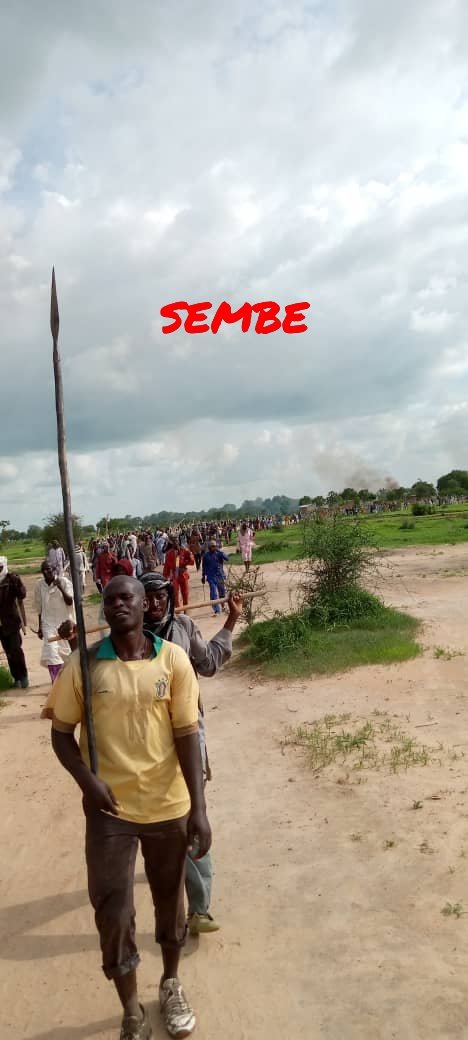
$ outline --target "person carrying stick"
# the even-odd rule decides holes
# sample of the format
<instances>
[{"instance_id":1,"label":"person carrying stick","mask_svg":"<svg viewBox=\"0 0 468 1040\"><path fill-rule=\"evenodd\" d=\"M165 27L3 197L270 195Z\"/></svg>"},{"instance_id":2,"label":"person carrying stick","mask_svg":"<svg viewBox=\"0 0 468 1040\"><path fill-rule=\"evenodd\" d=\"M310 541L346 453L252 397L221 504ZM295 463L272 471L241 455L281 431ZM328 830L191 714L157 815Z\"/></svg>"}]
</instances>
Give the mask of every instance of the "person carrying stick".
<instances>
[{"instance_id":1,"label":"person carrying stick","mask_svg":"<svg viewBox=\"0 0 468 1040\"><path fill-rule=\"evenodd\" d=\"M223 564L228 561L229 557L222 550L217 548L217 544L215 539L210 539L208 545L207 551L203 554L202 561L202 585L204 586L207 579L210 590L210 599L212 603L213 614L215 615L221 612L221 606L216 602L218 598L225 598L225 586L226 578Z\"/></svg>"},{"instance_id":2,"label":"person carrying stick","mask_svg":"<svg viewBox=\"0 0 468 1040\"><path fill-rule=\"evenodd\" d=\"M111 634L88 651L95 734L99 757L99 777L90 772L79 656L75 651L55 683L51 741L56 755L81 788L86 819L86 852L89 891L100 939L104 974L113 980L124 1010L120 1040L149 1040L152 1032L147 1013L138 1000L136 968L140 960L135 940L135 914L133 898L135 859L140 843L156 912L156 940L162 946L163 972L159 987L160 1010L170 1037L189 1037L195 1027L196 1019L178 978L178 966L186 930L184 899L185 861L189 848L201 859L210 850L211 832L206 813L202 765L198 731L198 683L188 658L181 648L143 632L143 618L148 605L142 583L125 575L112 578L104 590L104 610ZM76 725L81 724L80 746L74 738Z\"/></svg>"},{"instance_id":3,"label":"person carrying stick","mask_svg":"<svg viewBox=\"0 0 468 1040\"><path fill-rule=\"evenodd\" d=\"M191 661L195 674L207 677L213 676L232 655L232 634L242 612L242 597L234 593L228 600L229 613L224 625L209 641L205 640L193 620L184 614L175 615L174 590L170 580L157 573L142 576L140 580L143 584L148 605L144 617L144 630L182 647ZM213 870L210 851L200 860L188 855L186 865L186 889L188 901L188 927L192 935L215 932L220 928L210 913L210 908ZM203 706L199 698L199 733L205 780L211 780L211 774L206 745Z\"/></svg>"}]
</instances>

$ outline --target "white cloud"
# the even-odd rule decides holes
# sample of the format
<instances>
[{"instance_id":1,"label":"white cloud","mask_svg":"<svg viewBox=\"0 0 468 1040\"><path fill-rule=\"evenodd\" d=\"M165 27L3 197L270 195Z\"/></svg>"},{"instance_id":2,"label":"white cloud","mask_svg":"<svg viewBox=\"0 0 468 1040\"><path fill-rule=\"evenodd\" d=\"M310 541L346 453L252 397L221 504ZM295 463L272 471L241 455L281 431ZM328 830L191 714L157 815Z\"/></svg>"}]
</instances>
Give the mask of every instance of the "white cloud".
<instances>
[{"instance_id":1,"label":"white cloud","mask_svg":"<svg viewBox=\"0 0 468 1040\"><path fill-rule=\"evenodd\" d=\"M451 290L456 288L457 284L457 276L448 274L446 275L435 275L430 278L427 286L418 293L418 295L421 299L444 296Z\"/></svg>"},{"instance_id":2,"label":"white cloud","mask_svg":"<svg viewBox=\"0 0 468 1040\"><path fill-rule=\"evenodd\" d=\"M31 266L31 262L26 258L20 255L16 254L11 254L8 258L9 263L14 270L19 272L25 270Z\"/></svg>"},{"instance_id":3,"label":"white cloud","mask_svg":"<svg viewBox=\"0 0 468 1040\"><path fill-rule=\"evenodd\" d=\"M229 464L235 460L239 455L239 449L237 446L230 443L224 443L223 448L223 458L225 462Z\"/></svg>"},{"instance_id":4,"label":"white cloud","mask_svg":"<svg viewBox=\"0 0 468 1040\"><path fill-rule=\"evenodd\" d=\"M15 480L18 475L18 468L13 464L9 462L5 461L0 461L0 479L5 480L3 481Z\"/></svg>"},{"instance_id":5,"label":"white cloud","mask_svg":"<svg viewBox=\"0 0 468 1040\"><path fill-rule=\"evenodd\" d=\"M24 34L21 3L0 8L0 87L3 105L0 150L0 321L2 329L2 454L4 502L15 525L41 519L59 505L52 375L48 336L50 268L56 265L61 321L60 335L74 491L79 509L91 519L104 512L149 512L160 506L206 505L279 492L328 491L334 483L393 475L403 481L465 463L463 452L468 376L463 345L466 326L468 99L465 89L468 15L463 0L407 4L406 0L340 0L335 4L247 0L165 5L139 0L138 19L131 18L125 0L115 0L110 11L88 1L72 6L52 0L28 7L28 34ZM230 303L309 300L308 332L300 336L243 334L235 325L216 335L161 334L160 306L176 299Z\"/></svg>"},{"instance_id":6,"label":"white cloud","mask_svg":"<svg viewBox=\"0 0 468 1040\"><path fill-rule=\"evenodd\" d=\"M455 316L446 311L436 311L426 312L420 309L414 309L411 315L411 328L417 332L438 334L445 331L454 321Z\"/></svg>"},{"instance_id":7,"label":"white cloud","mask_svg":"<svg viewBox=\"0 0 468 1040\"><path fill-rule=\"evenodd\" d=\"M11 187L16 169L21 159L21 152L19 148L14 146L9 140L0 137L0 193L5 192Z\"/></svg>"},{"instance_id":8,"label":"white cloud","mask_svg":"<svg viewBox=\"0 0 468 1040\"><path fill-rule=\"evenodd\" d=\"M39 182L43 184L47 183L51 175L51 172L49 164L45 162L41 163L38 163L33 167L32 172L32 177Z\"/></svg>"},{"instance_id":9,"label":"white cloud","mask_svg":"<svg viewBox=\"0 0 468 1040\"><path fill-rule=\"evenodd\" d=\"M440 377L449 379L458 378L464 375L468 375L468 348L466 342L461 343L445 349L440 356L438 367L438 372Z\"/></svg>"},{"instance_id":10,"label":"white cloud","mask_svg":"<svg viewBox=\"0 0 468 1040\"><path fill-rule=\"evenodd\" d=\"M80 203L80 199L70 199L60 193L54 191L44 190L44 196L47 200L51 200L64 209L79 207Z\"/></svg>"}]
</instances>

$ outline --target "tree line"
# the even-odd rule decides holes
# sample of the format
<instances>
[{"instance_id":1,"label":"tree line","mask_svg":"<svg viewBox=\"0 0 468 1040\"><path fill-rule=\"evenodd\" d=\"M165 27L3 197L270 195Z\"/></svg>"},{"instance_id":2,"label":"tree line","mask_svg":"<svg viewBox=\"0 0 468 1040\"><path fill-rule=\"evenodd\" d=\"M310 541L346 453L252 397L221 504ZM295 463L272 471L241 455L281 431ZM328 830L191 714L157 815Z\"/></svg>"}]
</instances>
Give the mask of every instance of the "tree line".
<instances>
[{"instance_id":1,"label":"tree line","mask_svg":"<svg viewBox=\"0 0 468 1040\"><path fill-rule=\"evenodd\" d=\"M360 490L350 487L346 487L340 492L332 490L325 496L318 495L314 497L303 495L299 500L299 505L334 506L346 503L363 503L377 501L393 503L403 502L409 499L423 500L460 499L468 496L468 471L458 470L453 470L437 479L436 485L418 478L410 487L398 486L396 481L390 486L377 490L365 488Z\"/></svg>"},{"instance_id":2,"label":"tree line","mask_svg":"<svg viewBox=\"0 0 468 1040\"><path fill-rule=\"evenodd\" d=\"M228 519L239 520L246 516L268 515L285 516L297 512L300 500L284 495L276 495L270 498L246 500L239 506L231 503L201 511L180 512L165 510L143 516L128 514L122 517L104 516L98 519L95 525L83 525L80 517L74 516L73 522L75 539L89 539L99 533L146 529L165 529L174 525L210 522ZM43 527L33 524L23 532L12 529L8 521L0 521L0 542L29 540L40 541L47 545L56 539L64 545L63 526L63 514L57 514L47 518Z\"/></svg>"},{"instance_id":3,"label":"tree line","mask_svg":"<svg viewBox=\"0 0 468 1040\"><path fill-rule=\"evenodd\" d=\"M260 497L244 500L240 506L230 503L200 511L180 512L164 510L144 516L102 517L94 524L83 525L80 517L74 517L75 538L85 539L93 537L97 532L165 528L183 523L192 524L228 519L239 520L245 517L266 516L286 516L297 512L300 505L311 504L319 506L333 506L348 502L361 503L373 501L401 502L413 497L420 500L462 498L468 497L468 471L453 470L438 479L435 485L419 479L410 487L393 485L382 489L355 489L348 486L339 492L332 489L326 496L318 495L314 497L305 494L299 499L283 495L275 495L264 499ZM0 521L0 542L30 540L41 541L46 545L56 538L63 543L63 517L59 514L47 518L43 526L32 524L24 531L14 530L7 520Z\"/></svg>"}]
</instances>

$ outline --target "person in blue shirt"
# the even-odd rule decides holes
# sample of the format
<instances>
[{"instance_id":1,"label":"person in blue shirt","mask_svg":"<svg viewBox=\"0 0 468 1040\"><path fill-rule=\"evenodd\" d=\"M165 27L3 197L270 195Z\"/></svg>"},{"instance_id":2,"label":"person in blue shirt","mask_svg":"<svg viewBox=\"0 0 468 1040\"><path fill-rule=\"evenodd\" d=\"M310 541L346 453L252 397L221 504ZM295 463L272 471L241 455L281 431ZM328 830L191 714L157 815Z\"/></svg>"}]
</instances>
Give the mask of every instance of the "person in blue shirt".
<instances>
[{"instance_id":1,"label":"person in blue shirt","mask_svg":"<svg viewBox=\"0 0 468 1040\"><path fill-rule=\"evenodd\" d=\"M226 576L225 576L223 564L228 561L228 556L221 550L217 548L216 539L210 539L207 550L202 557L202 584L204 585L208 579L210 591L210 599L213 600L225 597L226 593L225 586ZM221 611L221 605L216 603L213 607L213 614L218 615Z\"/></svg>"}]
</instances>

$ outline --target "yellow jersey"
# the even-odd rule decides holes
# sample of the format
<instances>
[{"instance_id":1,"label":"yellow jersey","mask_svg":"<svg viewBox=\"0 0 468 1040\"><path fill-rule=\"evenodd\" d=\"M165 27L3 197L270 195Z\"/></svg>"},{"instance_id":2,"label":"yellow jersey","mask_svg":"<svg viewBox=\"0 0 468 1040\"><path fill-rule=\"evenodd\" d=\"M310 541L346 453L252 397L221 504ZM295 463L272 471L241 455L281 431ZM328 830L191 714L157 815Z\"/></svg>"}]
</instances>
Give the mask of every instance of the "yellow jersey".
<instances>
[{"instance_id":1,"label":"yellow jersey","mask_svg":"<svg viewBox=\"0 0 468 1040\"><path fill-rule=\"evenodd\" d=\"M109 636L89 650L92 702L98 761L98 775L111 788L118 802L119 818L139 823L161 822L182 817L190 810L190 797L179 763L174 738L198 732L198 684L188 656L180 647L154 636L154 655L149 659L122 662L118 657ZM80 749L84 761L89 764L79 652L75 651L56 680L52 689L53 727L60 731L71 732L77 724L81 724Z\"/></svg>"}]
</instances>

